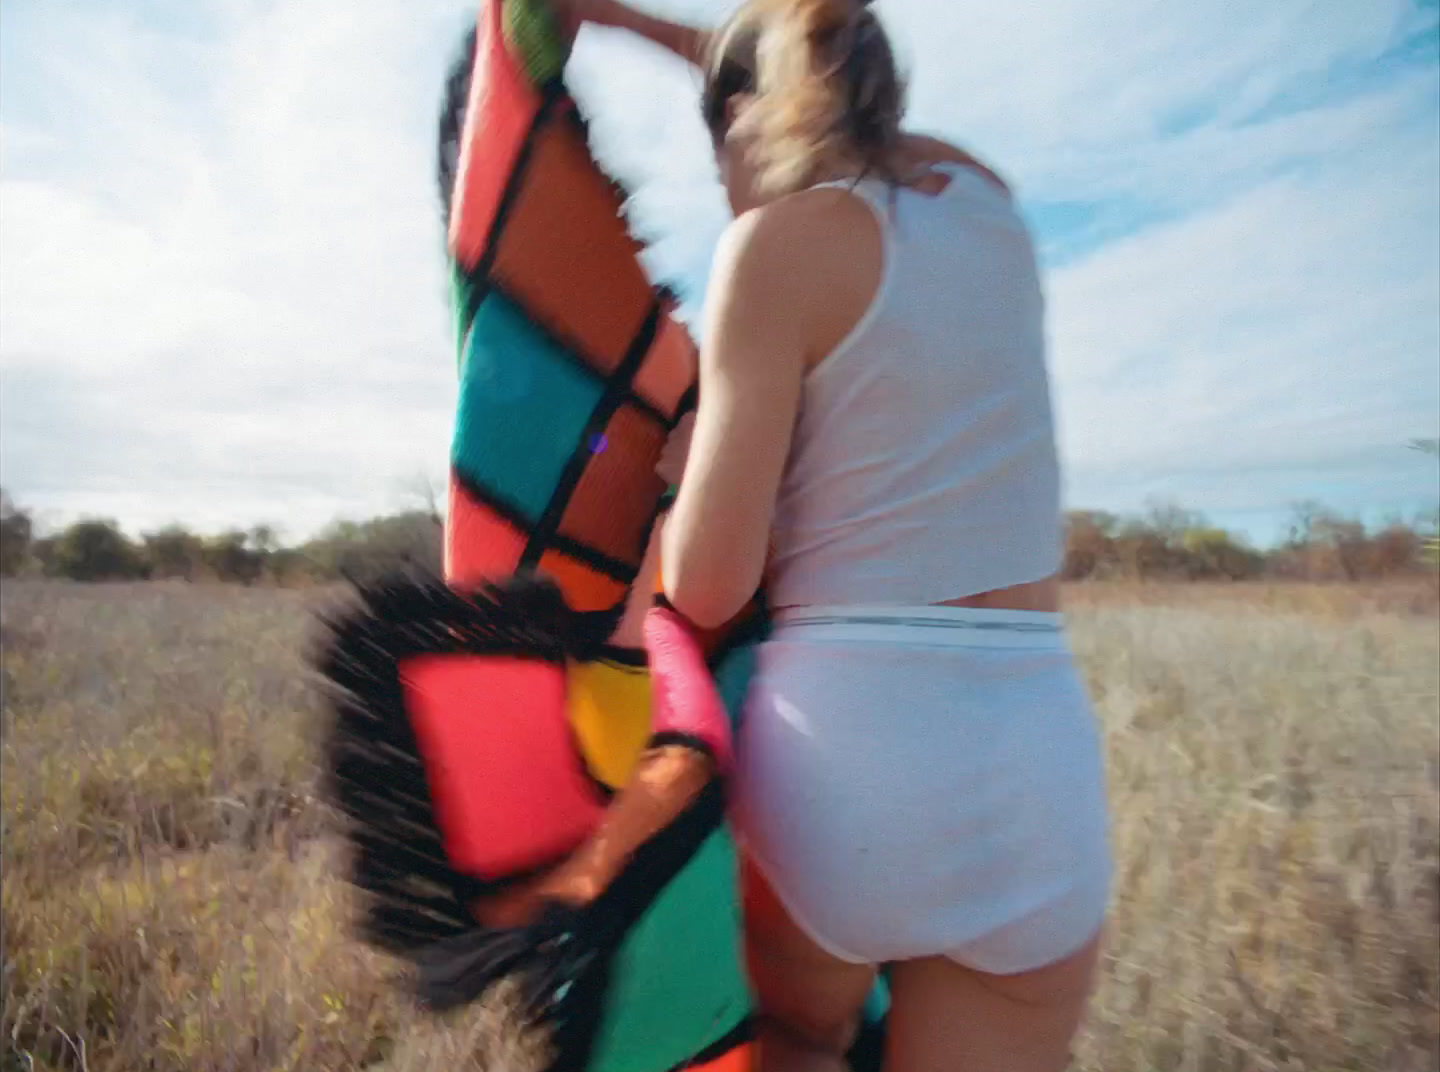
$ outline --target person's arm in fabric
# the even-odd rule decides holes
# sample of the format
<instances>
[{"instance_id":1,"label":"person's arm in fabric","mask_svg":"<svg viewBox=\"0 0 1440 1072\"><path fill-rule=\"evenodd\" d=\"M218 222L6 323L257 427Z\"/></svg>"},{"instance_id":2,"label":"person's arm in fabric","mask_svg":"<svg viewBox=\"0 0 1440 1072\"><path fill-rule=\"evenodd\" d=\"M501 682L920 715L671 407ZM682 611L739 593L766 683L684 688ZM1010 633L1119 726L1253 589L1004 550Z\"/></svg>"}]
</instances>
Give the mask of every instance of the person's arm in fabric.
<instances>
[{"instance_id":1,"label":"person's arm in fabric","mask_svg":"<svg viewBox=\"0 0 1440 1072\"><path fill-rule=\"evenodd\" d=\"M668 21L637 10L618 0L550 0L573 38L581 24L586 23L629 31L696 65L702 64L708 48L709 36L705 31Z\"/></svg>"},{"instance_id":2,"label":"person's arm in fabric","mask_svg":"<svg viewBox=\"0 0 1440 1072\"><path fill-rule=\"evenodd\" d=\"M706 329L700 352L699 403L684 478L663 532L662 554L665 595L680 612L702 628L716 627L740 611L761 583L776 497L788 454L808 352L812 344L816 285L813 278L814 235L822 222L806 198L790 198L743 215L730 226L717 249Z\"/></svg>"}]
</instances>

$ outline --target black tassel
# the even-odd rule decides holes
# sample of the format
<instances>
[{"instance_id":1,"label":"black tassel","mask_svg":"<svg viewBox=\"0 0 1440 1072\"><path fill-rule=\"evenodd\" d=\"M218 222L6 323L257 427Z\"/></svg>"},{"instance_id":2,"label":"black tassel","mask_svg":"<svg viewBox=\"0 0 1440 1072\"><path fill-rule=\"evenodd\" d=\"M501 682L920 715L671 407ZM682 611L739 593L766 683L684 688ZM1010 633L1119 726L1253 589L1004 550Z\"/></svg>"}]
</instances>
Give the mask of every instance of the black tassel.
<instances>
[{"instance_id":1,"label":"black tassel","mask_svg":"<svg viewBox=\"0 0 1440 1072\"><path fill-rule=\"evenodd\" d=\"M522 576L469 593L457 592L432 575L408 571L357 585L353 603L321 619L326 631L311 661L326 684L330 721L324 745L325 790L347 821L346 835L352 852L350 879L363 893L360 932L367 941L389 952L408 956L423 948L471 934L477 927L468 907L471 900L534 874L484 877L460 874L449 863L436 817L423 762L405 706L399 663L406 658L424 654L511 655L558 663L599 649L611 630L605 617L571 612L556 586L540 577Z\"/></svg>"},{"instance_id":2,"label":"black tassel","mask_svg":"<svg viewBox=\"0 0 1440 1072\"><path fill-rule=\"evenodd\" d=\"M558 917L573 915L573 911L552 906L534 926L526 928L488 929L476 927L465 934L438 942L419 951L414 959L417 970L416 993L421 1005L430 1011L445 1012L477 1000L493 984L520 971L553 936L563 932L567 924ZM533 1016L536 1010L528 1000L526 1011Z\"/></svg>"}]
</instances>

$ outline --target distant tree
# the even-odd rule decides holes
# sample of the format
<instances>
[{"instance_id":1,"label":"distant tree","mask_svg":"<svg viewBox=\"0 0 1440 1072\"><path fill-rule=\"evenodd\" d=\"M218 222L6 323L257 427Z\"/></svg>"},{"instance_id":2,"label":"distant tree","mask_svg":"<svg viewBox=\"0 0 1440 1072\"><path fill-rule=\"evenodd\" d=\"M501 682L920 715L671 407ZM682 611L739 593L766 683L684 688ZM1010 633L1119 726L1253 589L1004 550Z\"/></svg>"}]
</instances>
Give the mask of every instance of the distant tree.
<instances>
[{"instance_id":1,"label":"distant tree","mask_svg":"<svg viewBox=\"0 0 1440 1072\"><path fill-rule=\"evenodd\" d=\"M269 524L262 523L252 527L247 534L247 543L251 550L258 554L263 558L268 557L280 548L280 540L275 527Z\"/></svg>"},{"instance_id":2,"label":"distant tree","mask_svg":"<svg viewBox=\"0 0 1440 1072\"><path fill-rule=\"evenodd\" d=\"M402 489L415 504L414 510L423 513L437 526L443 526L443 517L442 502L445 496L443 484L439 483L428 475L422 473L414 476L404 484Z\"/></svg>"},{"instance_id":3,"label":"distant tree","mask_svg":"<svg viewBox=\"0 0 1440 1072\"><path fill-rule=\"evenodd\" d=\"M73 524L58 536L54 550L54 569L58 575L79 581L96 581L140 578L146 574L145 562L139 550L128 539L112 519L86 519Z\"/></svg>"},{"instance_id":4,"label":"distant tree","mask_svg":"<svg viewBox=\"0 0 1440 1072\"><path fill-rule=\"evenodd\" d=\"M265 571L273 583L283 586L296 585L318 580L333 579L325 577L324 573L303 550L297 548L279 547L266 558Z\"/></svg>"},{"instance_id":5,"label":"distant tree","mask_svg":"<svg viewBox=\"0 0 1440 1072\"><path fill-rule=\"evenodd\" d=\"M1115 529L1111 542L1118 571L1124 575L1141 579L1186 576L1190 571L1190 553L1186 546L1187 534L1195 530L1208 530L1208 524L1203 515L1184 508L1170 500L1151 500L1142 516L1129 518Z\"/></svg>"},{"instance_id":6,"label":"distant tree","mask_svg":"<svg viewBox=\"0 0 1440 1072\"><path fill-rule=\"evenodd\" d=\"M359 580L371 579L385 572L409 566L437 573L443 568L443 526L429 510L415 510L373 519L366 522L341 521L334 523L301 549L321 575Z\"/></svg>"},{"instance_id":7,"label":"distant tree","mask_svg":"<svg viewBox=\"0 0 1440 1072\"><path fill-rule=\"evenodd\" d=\"M142 539L143 551L150 567L151 576L157 579L175 578L191 581L200 577L206 566L206 549L203 539L181 525L173 524L153 533L145 534Z\"/></svg>"},{"instance_id":8,"label":"distant tree","mask_svg":"<svg viewBox=\"0 0 1440 1072\"><path fill-rule=\"evenodd\" d=\"M1298 548L1308 547L1312 541L1314 525L1317 519L1329 516L1329 512L1324 505L1314 500L1302 500L1291 505L1291 518L1286 544L1291 547Z\"/></svg>"},{"instance_id":9,"label":"distant tree","mask_svg":"<svg viewBox=\"0 0 1440 1072\"><path fill-rule=\"evenodd\" d=\"M1358 576L1365 534L1363 524L1346 520L1317 500L1303 500L1292 504L1288 534L1283 546L1271 556L1271 570L1280 575L1298 579L1322 580L1355 579L1347 575L1353 572Z\"/></svg>"},{"instance_id":10,"label":"distant tree","mask_svg":"<svg viewBox=\"0 0 1440 1072\"><path fill-rule=\"evenodd\" d=\"M1364 523L1359 520L1332 515L1318 520L1314 534L1315 542L1323 552L1327 552L1340 578L1347 581L1355 581L1363 578L1368 554L1368 540Z\"/></svg>"},{"instance_id":11,"label":"distant tree","mask_svg":"<svg viewBox=\"0 0 1440 1072\"><path fill-rule=\"evenodd\" d=\"M1422 554L1431 566L1440 568L1440 507L1437 507L1429 519L1429 535L1425 538ZM1427 439L1414 439L1409 443L1410 448L1435 457L1440 458L1440 439L1429 438Z\"/></svg>"},{"instance_id":12,"label":"distant tree","mask_svg":"<svg viewBox=\"0 0 1440 1072\"><path fill-rule=\"evenodd\" d=\"M204 541L204 559L209 572L218 580L249 585L254 584L263 575L264 557L250 545L250 534L240 530L231 530Z\"/></svg>"},{"instance_id":13,"label":"distant tree","mask_svg":"<svg viewBox=\"0 0 1440 1072\"><path fill-rule=\"evenodd\" d=\"M1208 528L1208 523L1203 514L1183 508L1173 500L1151 500L1143 519L1143 524L1171 553L1183 549L1186 534L1193 530Z\"/></svg>"},{"instance_id":14,"label":"distant tree","mask_svg":"<svg viewBox=\"0 0 1440 1072\"><path fill-rule=\"evenodd\" d=\"M0 488L0 575L13 576L22 571L30 561L33 535L33 520L29 513L17 507L5 491Z\"/></svg>"},{"instance_id":15,"label":"distant tree","mask_svg":"<svg viewBox=\"0 0 1440 1072\"><path fill-rule=\"evenodd\" d=\"M35 538L31 543L30 554L36 568L41 575L47 577L59 577L60 573L58 559L58 549L59 541L58 537L53 535Z\"/></svg>"},{"instance_id":16,"label":"distant tree","mask_svg":"<svg viewBox=\"0 0 1440 1072\"><path fill-rule=\"evenodd\" d=\"M1258 576L1264 568L1264 558L1251 548L1240 542L1224 529L1211 527L1198 527L1187 530L1182 539L1186 560L1186 573L1192 579L1214 579L1245 580Z\"/></svg>"},{"instance_id":17,"label":"distant tree","mask_svg":"<svg viewBox=\"0 0 1440 1072\"><path fill-rule=\"evenodd\" d=\"M1138 522L1130 522L1125 525L1117 535L1114 544L1117 564L1122 575L1132 578L1146 578L1156 576L1164 572L1168 557L1162 540Z\"/></svg>"},{"instance_id":18,"label":"distant tree","mask_svg":"<svg viewBox=\"0 0 1440 1072\"><path fill-rule=\"evenodd\" d=\"M1380 577L1396 576L1415 571L1422 563L1424 555L1424 541L1420 533L1410 526L1396 519L1369 538L1365 571L1370 575Z\"/></svg>"},{"instance_id":19,"label":"distant tree","mask_svg":"<svg viewBox=\"0 0 1440 1072\"><path fill-rule=\"evenodd\" d=\"M1063 572L1065 579L1076 580L1100 575L1112 570L1117 563L1114 536L1119 521L1114 515L1101 511L1075 510L1067 512L1065 519L1065 554Z\"/></svg>"}]
</instances>

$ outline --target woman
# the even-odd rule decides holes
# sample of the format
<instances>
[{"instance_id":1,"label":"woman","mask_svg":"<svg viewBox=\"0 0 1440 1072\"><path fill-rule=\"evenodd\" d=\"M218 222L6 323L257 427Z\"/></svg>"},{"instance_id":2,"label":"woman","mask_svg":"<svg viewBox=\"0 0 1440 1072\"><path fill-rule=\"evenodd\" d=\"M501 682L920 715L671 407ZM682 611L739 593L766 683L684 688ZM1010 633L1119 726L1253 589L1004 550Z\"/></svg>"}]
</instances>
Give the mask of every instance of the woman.
<instances>
[{"instance_id":1,"label":"woman","mask_svg":"<svg viewBox=\"0 0 1440 1072\"><path fill-rule=\"evenodd\" d=\"M728 620L763 580L776 611L774 636L763 645L741 732L735 815L749 867L748 955L764 1018L767 1070L837 1069L878 964L893 964L887 1068L895 1072L1054 1072L1064 1067L1093 977L1111 875L1101 742L1058 615L1059 483L1044 355L1042 300L1031 242L1002 182L959 149L902 130L903 89L883 27L860 0L752 0L713 38L633 12L612 0L555 0L572 19L628 28L705 65L704 111L735 217L716 254L701 350L700 400L680 491L662 536L666 596L701 627Z\"/></svg>"}]
</instances>

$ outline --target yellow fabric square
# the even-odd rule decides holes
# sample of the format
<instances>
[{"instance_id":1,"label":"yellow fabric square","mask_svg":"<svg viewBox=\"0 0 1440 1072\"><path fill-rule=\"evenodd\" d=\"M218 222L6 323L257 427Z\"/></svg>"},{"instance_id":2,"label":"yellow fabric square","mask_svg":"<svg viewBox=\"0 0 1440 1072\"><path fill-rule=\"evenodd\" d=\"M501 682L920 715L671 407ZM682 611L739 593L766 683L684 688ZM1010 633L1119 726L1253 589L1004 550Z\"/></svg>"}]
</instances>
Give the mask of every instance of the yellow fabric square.
<instances>
[{"instance_id":1,"label":"yellow fabric square","mask_svg":"<svg viewBox=\"0 0 1440 1072\"><path fill-rule=\"evenodd\" d=\"M630 778L651 732L651 678L647 668L600 661L580 663L572 661L568 666L568 711L586 766L593 777L613 789L619 790Z\"/></svg>"}]
</instances>

